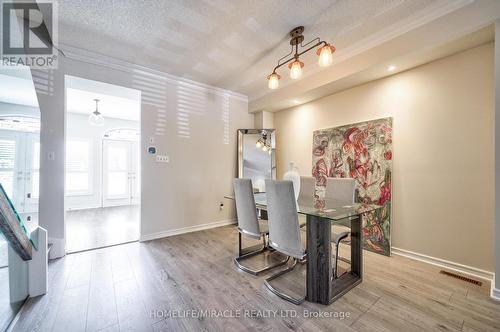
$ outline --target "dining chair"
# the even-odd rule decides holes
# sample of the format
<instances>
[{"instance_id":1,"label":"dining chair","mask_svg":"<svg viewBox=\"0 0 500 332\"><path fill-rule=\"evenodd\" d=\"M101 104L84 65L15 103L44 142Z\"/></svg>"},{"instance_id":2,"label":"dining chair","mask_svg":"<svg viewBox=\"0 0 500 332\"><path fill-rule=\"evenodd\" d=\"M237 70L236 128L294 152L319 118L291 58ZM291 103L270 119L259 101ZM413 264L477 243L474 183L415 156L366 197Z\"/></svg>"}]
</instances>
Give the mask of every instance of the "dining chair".
<instances>
[{"instance_id":1,"label":"dining chair","mask_svg":"<svg viewBox=\"0 0 500 332\"><path fill-rule=\"evenodd\" d=\"M352 178L327 178L327 181L325 193L325 199L334 201L339 203L345 205L353 204L355 199L355 192L356 186L355 182L356 180Z\"/></svg>"},{"instance_id":2,"label":"dining chair","mask_svg":"<svg viewBox=\"0 0 500 332\"><path fill-rule=\"evenodd\" d=\"M352 205L355 201L355 179L351 178L327 178L327 182L325 194L325 200L335 202L336 205ZM337 225L332 228L331 242L335 247L335 252L333 278L338 279L338 261L341 260L350 264L350 260L339 256L339 250L341 242L349 237L350 233L350 228L345 225L339 226Z\"/></svg>"},{"instance_id":3,"label":"dining chair","mask_svg":"<svg viewBox=\"0 0 500 332\"><path fill-rule=\"evenodd\" d=\"M297 201L299 205L308 205L312 206L314 201L315 187L315 178L311 176L300 176L300 183L301 181L300 187L299 196ZM306 227L306 219L305 215L299 215L299 223L300 227Z\"/></svg>"},{"instance_id":4,"label":"dining chair","mask_svg":"<svg viewBox=\"0 0 500 332\"><path fill-rule=\"evenodd\" d=\"M274 264L268 265L258 269L252 269L241 264L241 261L259 254L263 253L268 250L268 245L265 240L269 233L268 228L268 222L265 220L259 220L257 213L253 191L252 182L250 179L240 179L238 178L233 180L237 216L238 222L238 257L233 259L237 267L244 271L255 275L271 269L285 264L289 259L288 257ZM258 240L262 240L262 247L258 249L243 254L244 248L242 248L242 235L251 238Z\"/></svg>"},{"instance_id":5,"label":"dining chair","mask_svg":"<svg viewBox=\"0 0 500 332\"><path fill-rule=\"evenodd\" d=\"M301 298L297 298L280 291L270 284L271 281L293 270L299 261L304 259L306 256L305 250L302 245L297 209L292 181L284 181L266 180L266 185L267 207L269 222L269 246L281 253L293 259L293 264L266 279L265 284L268 289L279 297L296 304L300 304L305 300L305 296Z\"/></svg>"},{"instance_id":6,"label":"dining chair","mask_svg":"<svg viewBox=\"0 0 500 332\"><path fill-rule=\"evenodd\" d=\"M301 203L305 204L309 204L312 200L313 202L315 191L315 178L311 176L301 176L300 179L300 188L298 200L300 206Z\"/></svg>"}]
</instances>

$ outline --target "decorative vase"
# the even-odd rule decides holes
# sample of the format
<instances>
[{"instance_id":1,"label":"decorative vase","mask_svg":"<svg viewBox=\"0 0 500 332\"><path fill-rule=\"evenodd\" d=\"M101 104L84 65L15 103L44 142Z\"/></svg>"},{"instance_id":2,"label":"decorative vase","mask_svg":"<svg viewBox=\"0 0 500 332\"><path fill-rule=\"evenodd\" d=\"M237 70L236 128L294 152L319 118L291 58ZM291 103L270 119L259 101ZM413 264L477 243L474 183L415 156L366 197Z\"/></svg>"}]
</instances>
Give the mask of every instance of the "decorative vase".
<instances>
[{"instance_id":1,"label":"decorative vase","mask_svg":"<svg viewBox=\"0 0 500 332\"><path fill-rule=\"evenodd\" d=\"M298 173L298 169L295 165L293 161L292 160L289 164L289 170L284 174L283 179L286 180L292 181L294 190L295 198L297 201L299 196L300 190L300 174Z\"/></svg>"}]
</instances>

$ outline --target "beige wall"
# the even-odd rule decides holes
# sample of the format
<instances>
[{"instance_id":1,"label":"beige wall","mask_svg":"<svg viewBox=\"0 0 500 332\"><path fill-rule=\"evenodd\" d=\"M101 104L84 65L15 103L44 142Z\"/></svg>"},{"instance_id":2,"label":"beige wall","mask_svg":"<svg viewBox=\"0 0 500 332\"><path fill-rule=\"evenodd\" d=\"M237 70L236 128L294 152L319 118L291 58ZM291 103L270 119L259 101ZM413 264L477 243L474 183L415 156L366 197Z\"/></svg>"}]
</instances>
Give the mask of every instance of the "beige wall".
<instances>
[{"instance_id":1,"label":"beige wall","mask_svg":"<svg viewBox=\"0 0 500 332\"><path fill-rule=\"evenodd\" d=\"M188 81L166 74L135 68L130 65L113 62L107 58L102 60L90 58L80 61L74 56L59 59L59 69L50 72L31 70L37 79L35 83L41 112L41 169L40 192L40 225L48 230L49 240L54 245L51 251L52 258L64 255L65 226L64 221L64 142L66 133L65 122L65 93L64 76L69 75L141 90L141 239L149 239L168 235L180 230L187 230L213 223L218 224L235 221L234 207L223 196L232 191L232 179L237 173L237 128L252 128L254 123L253 115L248 113L248 103L246 97L235 93ZM158 153L168 155L170 159L169 164L156 162L155 157L146 152L152 137ZM55 153L54 161L47 158L48 152ZM221 210L220 203L225 203L225 208ZM44 86L49 81L50 87Z\"/></svg>"},{"instance_id":2,"label":"beige wall","mask_svg":"<svg viewBox=\"0 0 500 332\"><path fill-rule=\"evenodd\" d=\"M286 170L289 161L295 161L302 175L311 175L312 132L317 129L331 127L390 116L394 118L394 142L393 223L392 246L486 270L494 272L494 77L493 44L487 44L381 80L376 81L316 100L310 103L276 113L274 121L277 132L277 164L280 178Z\"/></svg>"},{"instance_id":3,"label":"beige wall","mask_svg":"<svg viewBox=\"0 0 500 332\"><path fill-rule=\"evenodd\" d=\"M261 129L265 129L274 128L274 113L266 111L259 111L261 112L254 113L254 128Z\"/></svg>"}]
</instances>

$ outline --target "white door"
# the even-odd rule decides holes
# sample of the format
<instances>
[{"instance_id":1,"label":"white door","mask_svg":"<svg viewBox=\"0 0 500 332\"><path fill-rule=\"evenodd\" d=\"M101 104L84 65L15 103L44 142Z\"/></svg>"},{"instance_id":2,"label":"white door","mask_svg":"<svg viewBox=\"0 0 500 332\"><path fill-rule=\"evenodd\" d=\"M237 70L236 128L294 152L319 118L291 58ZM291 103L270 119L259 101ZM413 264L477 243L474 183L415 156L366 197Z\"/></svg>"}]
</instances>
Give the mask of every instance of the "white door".
<instances>
[{"instance_id":1,"label":"white door","mask_svg":"<svg viewBox=\"0 0 500 332\"><path fill-rule=\"evenodd\" d=\"M138 204L140 200L140 175L139 150L139 146L138 142L126 141L120 141L105 139L103 141L103 206L110 206Z\"/></svg>"},{"instance_id":2,"label":"white door","mask_svg":"<svg viewBox=\"0 0 500 332\"><path fill-rule=\"evenodd\" d=\"M38 211L39 187L40 148L39 135L28 133L26 134L26 148L25 169L26 173L25 180L25 212L34 212Z\"/></svg>"},{"instance_id":3,"label":"white door","mask_svg":"<svg viewBox=\"0 0 500 332\"><path fill-rule=\"evenodd\" d=\"M19 213L37 212L38 208L39 168L39 152L40 146L38 136L32 133L27 133L14 131L0 130L0 182L14 206Z\"/></svg>"},{"instance_id":4,"label":"white door","mask_svg":"<svg viewBox=\"0 0 500 332\"><path fill-rule=\"evenodd\" d=\"M121 141L103 140L103 206L108 206L125 205L130 204L130 157L131 151L129 142Z\"/></svg>"},{"instance_id":5,"label":"white door","mask_svg":"<svg viewBox=\"0 0 500 332\"><path fill-rule=\"evenodd\" d=\"M24 212L24 183L25 179L24 164L24 148L18 132L1 130L0 133L0 182L10 200L18 212Z\"/></svg>"},{"instance_id":6,"label":"white door","mask_svg":"<svg viewBox=\"0 0 500 332\"><path fill-rule=\"evenodd\" d=\"M140 204L141 183L140 156L140 146L139 142L129 142L131 149L131 161L130 159L131 166L130 170L131 186L131 204Z\"/></svg>"}]
</instances>

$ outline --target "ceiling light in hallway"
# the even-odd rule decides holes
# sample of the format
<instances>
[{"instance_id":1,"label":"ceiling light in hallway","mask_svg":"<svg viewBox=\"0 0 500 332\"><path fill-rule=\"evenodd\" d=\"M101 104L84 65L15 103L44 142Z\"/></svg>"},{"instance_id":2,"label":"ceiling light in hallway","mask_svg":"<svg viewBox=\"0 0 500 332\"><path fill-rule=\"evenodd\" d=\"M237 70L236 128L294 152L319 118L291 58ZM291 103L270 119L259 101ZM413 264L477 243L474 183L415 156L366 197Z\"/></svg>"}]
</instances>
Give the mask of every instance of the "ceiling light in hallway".
<instances>
[{"instance_id":1,"label":"ceiling light in hallway","mask_svg":"<svg viewBox=\"0 0 500 332\"><path fill-rule=\"evenodd\" d=\"M104 124L104 119L101 113L99 112L98 107L98 102L101 100L97 99L94 99L95 103L96 103L96 107L95 111L90 114L88 119L89 123L95 126L103 126Z\"/></svg>"}]
</instances>

